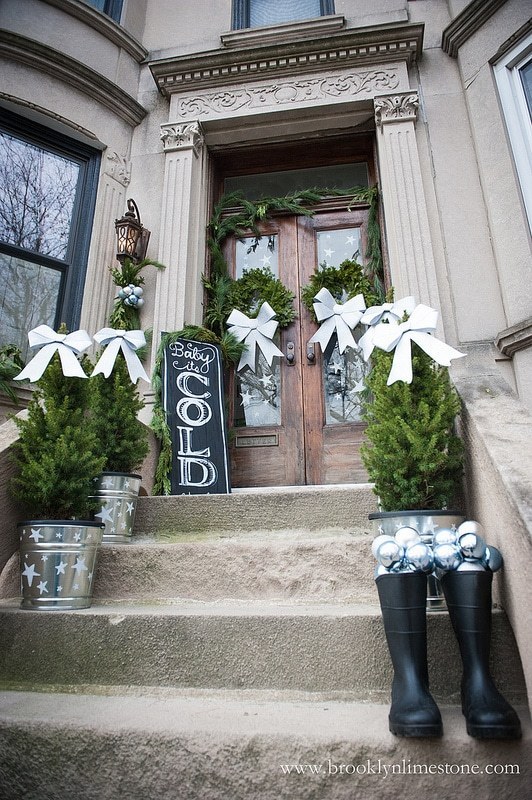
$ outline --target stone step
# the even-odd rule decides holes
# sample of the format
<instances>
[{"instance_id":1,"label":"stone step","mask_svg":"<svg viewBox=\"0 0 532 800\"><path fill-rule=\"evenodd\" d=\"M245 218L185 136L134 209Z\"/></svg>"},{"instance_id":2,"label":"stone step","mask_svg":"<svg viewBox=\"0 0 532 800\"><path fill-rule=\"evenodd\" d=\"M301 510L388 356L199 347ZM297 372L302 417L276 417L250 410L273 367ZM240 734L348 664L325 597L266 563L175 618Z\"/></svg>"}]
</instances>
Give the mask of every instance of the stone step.
<instances>
[{"instance_id":1,"label":"stone step","mask_svg":"<svg viewBox=\"0 0 532 800\"><path fill-rule=\"evenodd\" d=\"M238 536L218 538L212 534L191 541L188 534L171 544L150 540L123 545L104 544L100 547L94 585L94 599L165 601L180 598L207 601L232 599L237 600L344 602L374 601L376 597L373 575L375 564L371 551L371 536L340 533L333 536L273 532L265 535L257 534L247 538ZM20 574L18 554L8 564L0 577L0 597L15 597L19 594Z\"/></svg>"},{"instance_id":2,"label":"stone step","mask_svg":"<svg viewBox=\"0 0 532 800\"><path fill-rule=\"evenodd\" d=\"M0 651L0 684L8 687L96 685L118 685L223 689L284 690L314 692L347 692L367 700L388 698L392 674L380 613L377 605L343 604L274 604L243 602L194 603L190 601L156 605L98 604L80 611L29 611L18 609L18 603L0 607L0 629L4 646ZM457 702L461 670L458 650L446 612L433 612L428 618L431 689L440 700ZM493 613L493 675L506 695L514 701L524 701L526 694L521 664L513 635L503 611Z\"/></svg>"},{"instance_id":3,"label":"stone step","mask_svg":"<svg viewBox=\"0 0 532 800\"><path fill-rule=\"evenodd\" d=\"M185 534L196 536L201 534L230 535L246 535L264 532L295 531L325 533L336 533L340 531L355 534L369 533L373 530L366 516L377 509L376 498L369 483L344 485L258 488L254 489L237 489L227 495L192 495L139 497L135 525L136 535L142 538L154 537L161 541L171 542Z\"/></svg>"},{"instance_id":4,"label":"stone step","mask_svg":"<svg viewBox=\"0 0 532 800\"><path fill-rule=\"evenodd\" d=\"M439 740L394 738L388 731L388 705L341 700L244 692L185 692L166 694L114 694L103 687L98 695L51 693L0 692L0 796L5 800L73 800L152 800L310 800L315 797L330 800L407 800L434 796L444 800L470 794L488 800L524 800L530 789L532 729L526 709L518 708L525 735L518 742L478 742L467 737L463 717L457 708L441 707L445 735Z\"/></svg>"}]
</instances>

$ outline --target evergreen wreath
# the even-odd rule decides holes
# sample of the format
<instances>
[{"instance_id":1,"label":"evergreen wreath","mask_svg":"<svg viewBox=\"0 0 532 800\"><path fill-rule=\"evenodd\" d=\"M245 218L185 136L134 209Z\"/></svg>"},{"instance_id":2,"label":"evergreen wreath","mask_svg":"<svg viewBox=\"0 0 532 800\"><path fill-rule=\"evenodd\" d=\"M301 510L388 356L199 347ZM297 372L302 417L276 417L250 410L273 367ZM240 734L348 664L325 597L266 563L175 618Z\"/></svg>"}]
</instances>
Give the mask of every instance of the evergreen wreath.
<instances>
[{"instance_id":1,"label":"evergreen wreath","mask_svg":"<svg viewBox=\"0 0 532 800\"><path fill-rule=\"evenodd\" d=\"M353 260L346 259L337 267L322 265L316 269L309 282L302 288L301 293L302 302L309 311L314 321L317 322L314 310L313 303L316 294L323 288L327 288L338 303L346 301L362 293L368 306L384 302L382 294L377 294L362 266Z\"/></svg>"},{"instance_id":2,"label":"evergreen wreath","mask_svg":"<svg viewBox=\"0 0 532 800\"><path fill-rule=\"evenodd\" d=\"M295 319L296 315L293 303L295 297L294 293L287 289L269 268L254 268L243 271L242 277L232 282L228 291L228 300L230 305L251 317L255 319L263 302L268 302L275 313L279 328L285 328Z\"/></svg>"}]
</instances>

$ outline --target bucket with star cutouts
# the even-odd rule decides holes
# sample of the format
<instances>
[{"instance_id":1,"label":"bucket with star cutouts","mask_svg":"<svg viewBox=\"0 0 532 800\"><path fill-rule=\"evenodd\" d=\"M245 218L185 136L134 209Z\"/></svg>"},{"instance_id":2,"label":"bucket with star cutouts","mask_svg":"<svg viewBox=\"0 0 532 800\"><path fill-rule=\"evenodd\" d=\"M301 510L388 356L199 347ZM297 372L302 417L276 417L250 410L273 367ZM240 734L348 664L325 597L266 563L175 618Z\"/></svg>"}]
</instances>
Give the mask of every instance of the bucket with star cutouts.
<instances>
[{"instance_id":1,"label":"bucket with star cutouts","mask_svg":"<svg viewBox=\"0 0 532 800\"><path fill-rule=\"evenodd\" d=\"M27 520L17 525L20 538L21 608L46 610L55 609L63 610L87 608L91 605L97 556L103 533L103 525L97 522L58 520Z\"/></svg>"},{"instance_id":2,"label":"bucket with star cutouts","mask_svg":"<svg viewBox=\"0 0 532 800\"><path fill-rule=\"evenodd\" d=\"M98 506L93 517L104 525L103 542L123 544L131 542L133 531L137 501L142 479L140 475L134 473L114 472L104 472L95 479L95 494L91 498Z\"/></svg>"}]
</instances>

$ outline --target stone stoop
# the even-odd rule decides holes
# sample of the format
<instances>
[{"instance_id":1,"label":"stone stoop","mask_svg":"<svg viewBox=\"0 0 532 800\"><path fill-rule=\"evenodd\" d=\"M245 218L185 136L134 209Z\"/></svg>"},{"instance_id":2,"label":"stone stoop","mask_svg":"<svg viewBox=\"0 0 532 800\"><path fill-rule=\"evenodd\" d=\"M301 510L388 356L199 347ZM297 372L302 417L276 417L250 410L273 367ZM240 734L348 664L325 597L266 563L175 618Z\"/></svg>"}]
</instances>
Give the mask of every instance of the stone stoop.
<instances>
[{"instance_id":1,"label":"stone stoop","mask_svg":"<svg viewBox=\"0 0 532 800\"><path fill-rule=\"evenodd\" d=\"M0 712L0 797L4 800L116 800L256 798L421 798L429 790L444 799L454 797L457 789L480 791L482 798L525 798L531 779L532 733L519 654L504 612L496 610L493 616L493 672L496 681L520 712L525 735L521 743L478 742L469 738L458 706L460 659L446 612L431 612L428 622L431 687L442 708L445 734L441 741L401 740L388 733L387 718L391 671L373 579L372 532L366 516L376 506L369 486L242 490L227 496L140 498L134 540L130 545L102 545L92 608L76 611L24 611L19 608L17 558L13 558L0 576ZM505 774L487 774L491 763Z\"/></svg>"}]
</instances>

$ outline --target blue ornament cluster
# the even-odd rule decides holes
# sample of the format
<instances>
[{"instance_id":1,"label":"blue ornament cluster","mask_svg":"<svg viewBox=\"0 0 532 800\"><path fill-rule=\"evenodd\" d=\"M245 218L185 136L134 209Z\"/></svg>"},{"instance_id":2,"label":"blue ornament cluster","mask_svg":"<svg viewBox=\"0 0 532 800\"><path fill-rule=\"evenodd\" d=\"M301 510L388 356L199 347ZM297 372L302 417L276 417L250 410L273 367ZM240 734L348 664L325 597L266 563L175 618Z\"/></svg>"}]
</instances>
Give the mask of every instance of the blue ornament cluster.
<instances>
[{"instance_id":1,"label":"blue ornament cluster","mask_svg":"<svg viewBox=\"0 0 532 800\"><path fill-rule=\"evenodd\" d=\"M382 534L373 539L372 552L377 561L376 575L392 573L418 572L428 574L433 573L439 578L447 571L498 571L502 566L503 560L499 549L486 544L480 524L472 520L463 522L458 528L441 528L435 531L433 536L421 535L416 528L408 526L399 527L394 536Z\"/></svg>"},{"instance_id":2,"label":"blue ornament cluster","mask_svg":"<svg viewBox=\"0 0 532 800\"><path fill-rule=\"evenodd\" d=\"M118 297L122 300L125 305L140 308L144 303L142 287L129 284L126 286L121 288L118 293Z\"/></svg>"}]
</instances>

